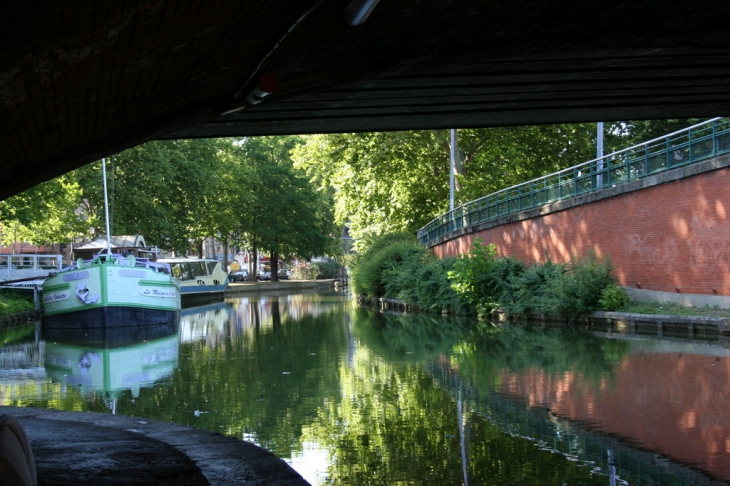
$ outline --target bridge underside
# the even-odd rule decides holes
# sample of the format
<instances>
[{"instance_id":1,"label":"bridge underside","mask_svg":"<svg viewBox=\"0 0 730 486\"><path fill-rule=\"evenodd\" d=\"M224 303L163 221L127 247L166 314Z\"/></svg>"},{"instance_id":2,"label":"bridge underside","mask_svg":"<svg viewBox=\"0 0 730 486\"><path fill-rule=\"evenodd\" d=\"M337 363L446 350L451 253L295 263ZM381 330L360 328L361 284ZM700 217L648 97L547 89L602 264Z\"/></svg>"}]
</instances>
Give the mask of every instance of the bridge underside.
<instances>
[{"instance_id":1,"label":"bridge underside","mask_svg":"<svg viewBox=\"0 0 730 486\"><path fill-rule=\"evenodd\" d=\"M0 7L5 42L0 49L0 200L101 157L152 139L467 127L588 121L718 116L730 113L730 52L730 3L707 0L692 2L642 0L605 4L551 0L529 3L498 0L490 2L382 0L364 24L353 28L342 19L348 2L336 0L279 0L275 2L143 0L125 3L67 1L41 5L8 1ZM262 86L274 92L253 106L245 101L265 73L275 73Z\"/></svg>"}]
</instances>

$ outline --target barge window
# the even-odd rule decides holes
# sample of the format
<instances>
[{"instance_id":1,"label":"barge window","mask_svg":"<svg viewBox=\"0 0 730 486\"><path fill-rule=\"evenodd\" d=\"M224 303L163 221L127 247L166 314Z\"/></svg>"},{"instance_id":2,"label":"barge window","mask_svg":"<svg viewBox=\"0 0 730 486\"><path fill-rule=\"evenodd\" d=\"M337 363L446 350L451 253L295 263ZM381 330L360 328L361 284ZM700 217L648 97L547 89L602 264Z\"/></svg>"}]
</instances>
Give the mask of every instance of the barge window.
<instances>
[{"instance_id":1,"label":"barge window","mask_svg":"<svg viewBox=\"0 0 730 486\"><path fill-rule=\"evenodd\" d=\"M189 280L193 279L188 263L184 262L176 263L171 264L173 274L178 280L182 281Z\"/></svg>"}]
</instances>

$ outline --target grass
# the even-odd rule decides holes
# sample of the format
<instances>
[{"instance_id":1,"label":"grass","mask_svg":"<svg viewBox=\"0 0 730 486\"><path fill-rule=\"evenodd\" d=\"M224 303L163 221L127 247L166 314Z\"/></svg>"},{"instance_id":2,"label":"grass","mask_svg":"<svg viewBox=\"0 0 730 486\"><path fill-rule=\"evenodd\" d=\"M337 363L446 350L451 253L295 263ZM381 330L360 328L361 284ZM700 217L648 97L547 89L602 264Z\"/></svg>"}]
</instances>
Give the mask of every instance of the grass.
<instances>
[{"instance_id":1,"label":"grass","mask_svg":"<svg viewBox=\"0 0 730 486\"><path fill-rule=\"evenodd\" d=\"M619 311L622 312L643 314L662 315L689 316L714 317L726 317L730 318L730 309L725 309L705 307L704 308L696 307L687 307L673 303L651 302L641 302L631 301L628 306Z\"/></svg>"},{"instance_id":2,"label":"grass","mask_svg":"<svg viewBox=\"0 0 730 486\"><path fill-rule=\"evenodd\" d=\"M27 311L31 311L35 308L33 302L22 296L10 290L0 291L0 316L4 316Z\"/></svg>"}]
</instances>

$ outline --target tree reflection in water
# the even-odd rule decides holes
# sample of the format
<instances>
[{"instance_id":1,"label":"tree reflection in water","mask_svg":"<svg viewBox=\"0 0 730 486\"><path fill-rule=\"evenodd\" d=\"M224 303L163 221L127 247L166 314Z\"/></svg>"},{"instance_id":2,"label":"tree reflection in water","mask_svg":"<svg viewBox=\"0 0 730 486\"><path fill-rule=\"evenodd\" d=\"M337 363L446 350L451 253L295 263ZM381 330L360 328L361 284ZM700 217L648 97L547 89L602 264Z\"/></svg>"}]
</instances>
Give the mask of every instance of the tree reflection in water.
<instances>
[{"instance_id":1,"label":"tree reflection in water","mask_svg":"<svg viewBox=\"0 0 730 486\"><path fill-rule=\"evenodd\" d=\"M577 376L587 393L609 393L615 384L617 363L625 362L631 348L626 342L600 338L572 329L544 329L534 326L498 326L476 320L381 314L353 306L346 297L336 293L308 293L292 295L261 294L229 299L227 303L187 310L180 323L179 355L173 372L133 393L131 388L115 392L116 413L161 419L207 429L250 440L303 467L321 472L306 479L324 484L465 484L606 485L613 481L607 476L614 470L613 482L637 484L711 484L700 473L645 453L558 416L517 389L523 385L515 376L556 377ZM77 410L105 411L105 391L67 387L46 377L14 384L12 393L5 392L5 404ZM325 462L303 466L311 456Z\"/></svg>"}]
</instances>

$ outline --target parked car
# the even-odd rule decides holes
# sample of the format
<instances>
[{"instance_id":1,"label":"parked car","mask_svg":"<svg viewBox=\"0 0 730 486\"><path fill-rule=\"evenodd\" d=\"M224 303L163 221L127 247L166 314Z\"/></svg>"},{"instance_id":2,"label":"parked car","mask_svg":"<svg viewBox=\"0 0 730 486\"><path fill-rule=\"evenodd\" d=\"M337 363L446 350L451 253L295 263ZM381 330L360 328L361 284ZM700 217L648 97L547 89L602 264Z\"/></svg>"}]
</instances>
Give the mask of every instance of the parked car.
<instances>
[{"instance_id":1,"label":"parked car","mask_svg":"<svg viewBox=\"0 0 730 486\"><path fill-rule=\"evenodd\" d=\"M290 271L288 270L280 270L277 272L277 276L279 280L286 280L290 279Z\"/></svg>"},{"instance_id":2,"label":"parked car","mask_svg":"<svg viewBox=\"0 0 730 486\"><path fill-rule=\"evenodd\" d=\"M231 282L236 282L247 281L248 279L248 272L246 271L239 271L232 274L230 274L229 279Z\"/></svg>"},{"instance_id":3,"label":"parked car","mask_svg":"<svg viewBox=\"0 0 730 486\"><path fill-rule=\"evenodd\" d=\"M271 277L269 272L259 271L257 276L257 280L262 281L270 280Z\"/></svg>"}]
</instances>

